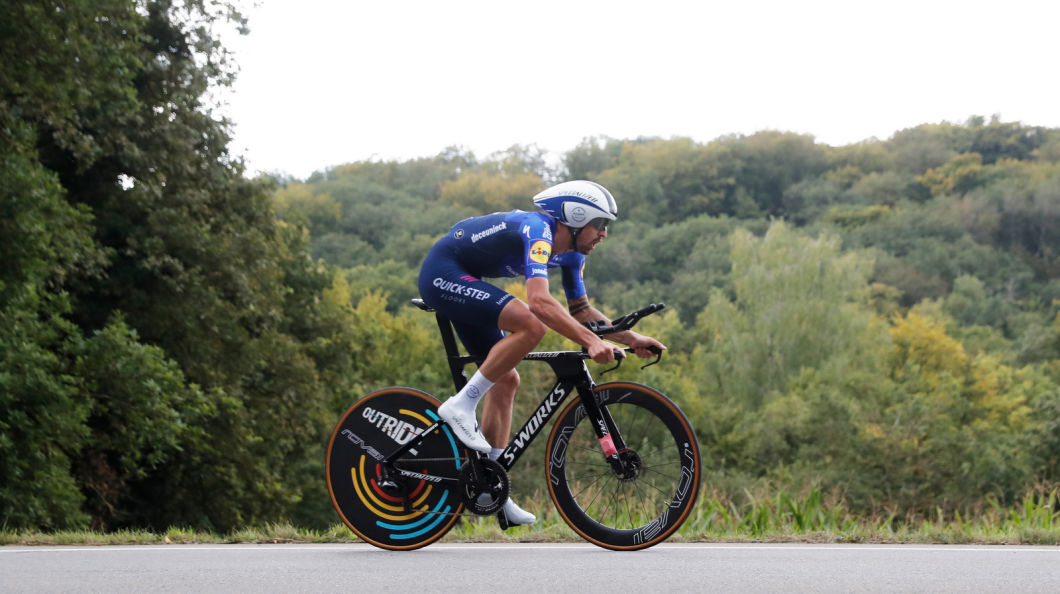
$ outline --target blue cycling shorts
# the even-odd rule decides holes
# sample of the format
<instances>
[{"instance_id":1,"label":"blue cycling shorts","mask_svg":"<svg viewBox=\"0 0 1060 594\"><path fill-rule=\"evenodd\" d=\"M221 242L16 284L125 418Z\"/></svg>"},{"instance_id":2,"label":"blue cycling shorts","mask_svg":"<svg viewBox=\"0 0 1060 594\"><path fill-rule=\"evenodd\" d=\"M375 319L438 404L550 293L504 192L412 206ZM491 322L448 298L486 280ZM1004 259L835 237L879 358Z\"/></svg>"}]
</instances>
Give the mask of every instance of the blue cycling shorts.
<instances>
[{"instance_id":1,"label":"blue cycling shorts","mask_svg":"<svg viewBox=\"0 0 1060 594\"><path fill-rule=\"evenodd\" d=\"M484 358L492 347L504 337L505 333L498 328L499 313L514 296L492 284L478 278L462 268L445 246L436 245L429 253L421 269L418 282L420 294L425 303L452 321L459 338L471 355Z\"/></svg>"}]
</instances>

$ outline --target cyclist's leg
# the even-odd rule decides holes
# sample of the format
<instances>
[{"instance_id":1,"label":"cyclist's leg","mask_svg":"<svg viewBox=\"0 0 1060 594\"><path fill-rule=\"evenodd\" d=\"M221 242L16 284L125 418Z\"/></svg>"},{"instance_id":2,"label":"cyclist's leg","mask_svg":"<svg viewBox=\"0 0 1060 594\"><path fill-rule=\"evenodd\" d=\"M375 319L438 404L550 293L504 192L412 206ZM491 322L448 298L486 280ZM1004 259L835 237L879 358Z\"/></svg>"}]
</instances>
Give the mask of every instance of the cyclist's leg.
<instances>
[{"instance_id":1,"label":"cyclist's leg","mask_svg":"<svg viewBox=\"0 0 1060 594\"><path fill-rule=\"evenodd\" d=\"M516 391L519 385L519 376L514 367L528 353L539 344L548 328L531 313L525 303L513 298L502 310L497 325L508 334L489 348L487 356L480 369L483 375L494 383L483 404L482 424L483 432L493 447L505 447L510 436L513 404Z\"/></svg>"},{"instance_id":2,"label":"cyclist's leg","mask_svg":"<svg viewBox=\"0 0 1060 594\"><path fill-rule=\"evenodd\" d=\"M512 369L495 382L493 386L486 394L482 407L481 421L482 431L485 437L494 448L504 448L507 444L511 432L513 403L520 380L518 372Z\"/></svg>"},{"instance_id":3,"label":"cyclist's leg","mask_svg":"<svg viewBox=\"0 0 1060 594\"><path fill-rule=\"evenodd\" d=\"M470 327L462 323L456 323L457 333L470 352L480 356L485 352L485 359L478 372L493 384L484 398L482 414L482 431L489 443L495 448L506 446L511 431L512 409L515 393L519 384L519 377L514 367L528 353L537 346L547 330L546 326L532 314L524 303L516 299L511 299L500 313L497 324L509 334L491 334L487 329Z\"/></svg>"},{"instance_id":4,"label":"cyclist's leg","mask_svg":"<svg viewBox=\"0 0 1060 594\"><path fill-rule=\"evenodd\" d=\"M482 432L493 447L489 456L492 460L497 460L506 446L511 432L513 402L519 383L519 375L513 368L493 385L484 398L482 413ZM517 505L511 496L503 507L504 521L502 527L531 524L536 522L536 516Z\"/></svg>"},{"instance_id":5,"label":"cyclist's leg","mask_svg":"<svg viewBox=\"0 0 1060 594\"><path fill-rule=\"evenodd\" d=\"M540 328L519 328L520 311L519 304L529 314L529 308L521 301L513 298L501 312L498 324L511 332L507 336L498 329L493 329L453 322L460 340L470 353L479 356L484 355L483 367L488 364L484 361L496 362L497 353L504 354L509 349L523 347L525 337L530 336L532 344L527 352L541 342L541 336L534 337L534 333L542 333ZM512 406L519 383L519 374L513 367L495 378L485 375L493 384L482 400L482 433L492 447L489 458L496 459L508 444L508 439L512 431ZM532 524L538 520L533 514L519 506L509 497L503 510L505 519L500 526L511 526ZM475 380L482 371L481 366L471 381ZM492 372L497 372L497 366L491 364ZM523 359L524 354L518 357L519 361Z\"/></svg>"},{"instance_id":6,"label":"cyclist's leg","mask_svg":"<svg viewBox=\"0 0 1060 594\"><path fill-rule=\"evenodd\" d=\"M495 286L469 274L442 249L435 247L427 257L419 276L419 289L424 301L452 322L461 340L473 355L485 357L496 343L505 337L497 324L502 311L513 298L510 294ZM477 371L455 396L446 400L438 410L438 415L451 426L461 441L469 447L484 453L489 453L491 446L479 429L475 412L481 399L492 387L495 379Z\"/></svg>"},{"instance_id":7,"label":"cyclist's leg","mask_svg":"<svg viewBox=\"0 0 1060 594\"><path fill-rule=\"evenodd\" d=\"M528 353L538 345L548 329L529 309L523 302L512 299L501 312L498 325L509 334L492 347L479 370L489 377L506 369L496 380L494 385L487 395L483 406L482 425L485 435L494 448L490 456L494 460L507 445L511 430L514 396L519 384L519 376L514 367ZM536 516L519 507L510 496L503 509L502 527L536 523Z\"/></svg>"},{"instance_id":8,"label":"cyclist's leg","mask_svg":"<svg viewBox=\"0 0 1060 594\"><path fill-rule=\"evenodd\" d=\"M495 426L496 409L488 404L496 398L495 393L498 389L502 395L508 389L503 377L499 388L491 379L487 379L480 371L476 371L456 394L445 401L439 411L441 417L453 426L461 440L469 447L488 454L496 440L488 437ZM484 360L492 347L504 337L504 333L498 328L479 324L470 324L453 320L453 325L460 340L471 355L480 360ZM480 432L478 428L476 409L481 401L487 402L483 406L483 421Z\"/></svg>"},{"instance_id":9,"label":"cyclist's leg","mask_svg":"<svg viewBox=\"0 0 1060 594\"><path fill-rule=\"evenodd\" d=\"M547 328L532 314L524 303L513 298L507 301L499 315L495 327L483 326L481 317L476 325L465 322L464 311L458 312L453 323L462 342L473 355L484 356L484 361L465 388L455 396L452 403L447 402L442 413L446 420L458 425L473 425L474 421L469 418L477 406L479 393L485 393L482 420L482 433L489 444L494 448L506 446L511 428L512 403L519 381L515 366L523 357L539 343ZM465 444L483 451L476 444L480 443L472 431ZM452 411L456 406L463 412L457 417ZM501 329L508 331L506 336Z\"/></svg>"},{"instance_id":10,"label":"cyclist's leg","mask_svg":"<svg viewBox=\"0 0 1060 594\"><path fill-rule=\"evenodd\" d=\"M549 328L530 311L529 307L521 301L513 298L506 303L497 320L497 326L508 334L491 348L479 371L495 382L509 371L514 369L519 362L540 343Z\"/></svg>"}]
</instances>

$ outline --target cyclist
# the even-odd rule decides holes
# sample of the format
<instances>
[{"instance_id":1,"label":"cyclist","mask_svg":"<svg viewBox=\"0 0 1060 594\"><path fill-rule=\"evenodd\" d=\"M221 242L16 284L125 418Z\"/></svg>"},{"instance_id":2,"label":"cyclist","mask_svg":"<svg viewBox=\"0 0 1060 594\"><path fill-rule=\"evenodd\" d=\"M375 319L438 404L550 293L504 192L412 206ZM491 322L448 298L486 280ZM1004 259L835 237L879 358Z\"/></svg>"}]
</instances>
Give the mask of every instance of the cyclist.
<instances>
[{"instance_id":1,"label":"cyclist","mask_svg":"<svg viewBox=\"0 0 1060 594\"><path fill-rule=\"evenodd\" d=\"M458 222L432 247L421 268L418 287L423 301L450 319L469 354L485 358L466 386L439 407L438 412L466 446L496 459L507 445L512 423L512 406L520 378L514 367L541 341L549 327L586 348L591 358L600 365L614 361L614 349L580 323L608 319L588 302L582 274L586 256L607 236L607 226L616 219L617 206L610 192L595 182L579 180L558 184L535 195L532 202L541 212L511 211L470 218ZM639 357L651 357L650 347L665 348L659 341L632 331L609 334L607 338L631 347ZM526 278L527 304L486 281L481 277L521 277ZM508 499L503 510L509 525L532 524L537 518ZM548 268L560 268L567 310L549 294ZM477 404L484 399L481 431L476 420Z\"/></svg>"}]
</instances>

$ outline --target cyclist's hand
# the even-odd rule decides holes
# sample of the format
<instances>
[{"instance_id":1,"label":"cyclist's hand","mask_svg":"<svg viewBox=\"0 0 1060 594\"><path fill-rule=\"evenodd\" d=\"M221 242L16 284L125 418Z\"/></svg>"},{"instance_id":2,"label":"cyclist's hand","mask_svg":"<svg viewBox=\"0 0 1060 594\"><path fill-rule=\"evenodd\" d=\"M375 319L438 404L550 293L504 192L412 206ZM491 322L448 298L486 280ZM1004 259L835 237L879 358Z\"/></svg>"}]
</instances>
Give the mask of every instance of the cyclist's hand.
<instances>
[{"instance_id":1,"label":"cyclist's hand","mask_svg":"<svg viewBox=\"0 0 1060 594\"><path fill-rule=\"evenodd\" d=\"M641 358L651 358L656 356L661 350L666 350L666 346L653 338L640 335L636 335L633 340L630 341L629 346L633 348L636 355Z\"/></svg>"},{"instance_id":2,"label":"cyclist's hand","mask_svg":"<svg viewBox=\"0 0 1060 594\"><path fill-rule=\"evenodd\" d=\"M598 339L587 347L588 353L594 362L598 364L607 364L615 361L615 351L612 346L608 344L601 339Z\"/></svg>"}]
</instances>

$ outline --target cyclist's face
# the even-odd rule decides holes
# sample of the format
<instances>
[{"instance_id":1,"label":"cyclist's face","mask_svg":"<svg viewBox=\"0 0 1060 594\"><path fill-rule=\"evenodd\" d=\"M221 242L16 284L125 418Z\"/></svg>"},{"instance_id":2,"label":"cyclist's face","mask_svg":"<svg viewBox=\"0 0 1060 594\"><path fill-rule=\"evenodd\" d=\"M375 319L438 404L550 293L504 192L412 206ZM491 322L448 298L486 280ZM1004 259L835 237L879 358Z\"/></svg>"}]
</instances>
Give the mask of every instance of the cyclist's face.
<instances>
[{"instance_id":1,"label":"cyclist's face","mask_svg":"<svg viewBox=\"0 0 1060 594\"><path fill-rule=\"evenodd\" d=\"M596 246L602 240L607 237L607 228L601 229L592 225L586 225L578 235L577 240L576 250L583 254L589 254Z\"/></svg>"}]
</instances>

